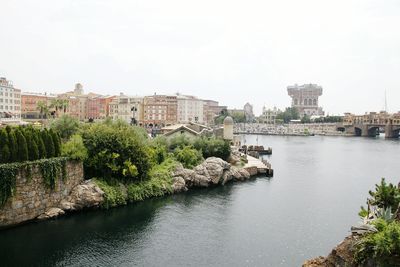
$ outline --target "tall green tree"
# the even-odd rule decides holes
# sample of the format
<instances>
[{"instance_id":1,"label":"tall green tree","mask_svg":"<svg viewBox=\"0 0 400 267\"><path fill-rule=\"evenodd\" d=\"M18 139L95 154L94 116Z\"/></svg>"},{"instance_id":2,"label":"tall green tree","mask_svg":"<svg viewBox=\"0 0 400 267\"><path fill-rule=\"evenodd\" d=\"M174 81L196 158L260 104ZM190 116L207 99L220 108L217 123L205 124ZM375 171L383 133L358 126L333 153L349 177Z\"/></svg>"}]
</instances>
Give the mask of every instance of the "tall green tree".
<instances>
[{"instance_id":1,"label":"tall green tree","mask_svg":"<svg viewBox=\"0 0 400 267\"><path fill-rule=\"evenodd\" d=\"M39 159L39 154L38 147L33 136L33 130L29 129L28 128L25 132L25 136L27 144L28 150L28 156L29 160L33 161Z\"/></svg>"},{"instance_id":2,"label":"tall green tree","mask_svg":"<svg viewBox=\"0 0 400 267\"><path fill-rule=\"evenodd\" d=\"M10 127L10 129L8 132L9 145L10 155L10 162L14 162L18 161L18 145L15 133L15 130L12 130Z\"/></svg>"},{"instance_id":3,"label":"tall green tree","mask_svg":"<svg viewBox=\"0 0 400 267\"><path fill-rule=\"evenodd\" d=\"M54 146L54 156L60 156L61 152L61 140L58 134L56 133L51 129L50 129L49 133L52 139Z\"/></svg>"},{"instance_id":4,"label":"tall green tree","mask_svg":"<svg viewBox=\"0 0 400 267\"><path fill-rule=\"evenodd\" d=\"M18 161L23 162L23 161L27 161L29 157L28 154L28 149L26 140L21 130L22 129L16 129L15 134L16 132L16 137L18 145Z\"/></svg>"},{"instance_id":5,"label":"tall green tree","mask_svg":"<svg viewBox=\"0 0 400 267\"><path fill-rule=\"evenodd\" d=\"M36 134L38 138L37 146L38 144L39 158L42 159L43 159L47 157L47 154L45 145L44 141L43 136L39 130Z\"/></svg>"},{"instance_id":6,"label":"tall green tree","mask_svg":"<svg viewBox=\"0 0 400 267\"><path fill-rule=\"evenodd\" d=\"M55 152L54 143L51 135L46 129L42 131L44 138L43 138L46 150L46 154L47 158L51 158L55 156Z\"/></svg>"},{"instance_id":7,"label":"tall green tree","mask_svg":"<svg viewBox=\"0 0 400 267\"><path fill-rule=\"evenodd\" d=\"M6 163L10 162L10 155L9 144L9 140L8 135L5 129L2 129L0 132L0 163Z\"/></svg>"},{"instance_id":8,"label":"tall green tree","mask_svg":"<svg viewBox=\"0 0 400 267\"><path fill-rule=\"evenodd\" d=\"M284 112L279 113L276 118L277 120L281 120L285 123L289 123L292 120L298 120L300 116L299 117L299 113L297 109L298 108L292 107L287 107Z\"/></svg>"},{"instance_id":9,"label":"tall green tree","mask_svg":"<svg viewBox=\"0 0 400 267\"><path fill-rule=\"evenodd\" d=\"M63 139L67 139L69 138L78 131L79 127L79 121L75 118L72 117L68 115L62 115L61 117L54 120L51 124L51 128L59 133Z\"/></svg>"},{"instance_id":10,"label":"tall green tree","mask_svg":"<svg viewBox=\"0 0 400 267\"><path fill-rule=\"evenodd\" d=\"M42 101L38 101L37 104L37 110L39 110L40 116L43 119L47 118L50 112L50 108L47 104L46 102Z\"/></svg>"}]
</instances>

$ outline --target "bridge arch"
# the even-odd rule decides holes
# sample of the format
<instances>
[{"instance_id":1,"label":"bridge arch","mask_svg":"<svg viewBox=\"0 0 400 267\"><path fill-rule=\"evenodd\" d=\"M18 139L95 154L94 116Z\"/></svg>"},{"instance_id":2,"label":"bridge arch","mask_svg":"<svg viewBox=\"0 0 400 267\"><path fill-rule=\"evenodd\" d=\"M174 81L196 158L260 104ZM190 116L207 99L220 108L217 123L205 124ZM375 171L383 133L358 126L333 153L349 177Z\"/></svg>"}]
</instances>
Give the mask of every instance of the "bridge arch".
<instances>
[{"instance_id":1,"label":"bridge arch","mask_svg":"<svg viewBox=\"0 0 400 267\"><path fill-rule=\"evenodd\" d=\"M355 127L354 130L355 136L362 136L362 129L358 127Z\"/></svg>"},{"instance_id":2,"label":"bridge arch","mask_svg":"<svg viewBox=\"0 0 400 267\"><path fill-rule=\"evenodd\" d=\"M379 128L381 127L377 126L371 126L373 127L369 127L368 130L368 136L371 137L376 137L379 133Z\"/></svg>"},{"instance_id":3,"label":"bridge arch","mask_svg":"<svg viewBox=\"0 0 400 267\"><path fill-rule=\"evenodd\" d=\"M392 132L392 137L395 138L399 138L400 136L400 126L398 127L393 129Z\"/></svg>"}]
</instances>

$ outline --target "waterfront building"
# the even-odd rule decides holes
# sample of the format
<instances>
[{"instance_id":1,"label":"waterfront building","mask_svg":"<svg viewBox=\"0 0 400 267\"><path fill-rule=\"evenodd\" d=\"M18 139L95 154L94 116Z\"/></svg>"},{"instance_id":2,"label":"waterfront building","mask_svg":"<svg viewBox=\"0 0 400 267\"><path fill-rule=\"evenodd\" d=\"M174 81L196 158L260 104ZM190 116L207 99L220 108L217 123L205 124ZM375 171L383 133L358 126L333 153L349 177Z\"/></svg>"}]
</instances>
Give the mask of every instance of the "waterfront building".
<instances>
[{"instance_id":1,"label":"waterfront building","mask_svg":"<svg viewBox=\"0 0 400 267\"><path fill-rule=\"evenodd\" d=\"M204 105L203 100L200 99L194 96L184 95L177 94L177 117L178 123L188 123L192 122L199 123L204 123Z\"/></svg>"},{"instance_id":2,"label":"waterfront building","mask_svg":"<svg viewBox=\"0 0 400 267\"><path fill-rule=\"evenodd\" d=\"M0 121L19 121L21 117L21 90L14 87L12 82L1 76L0 81Z\"/></svg>"},{"instance_id":3,"label":"waterfront building","mask_svg":"<svg viewBox=\"0 0 400 267\"><path fill-rule=\"evenodd\" d=\"M172 125L177 123L177 95L159 95L155 94L151 96L145 96L143 102L143 106L144 112L142 124L149 127L158 126Z\"/></svg>"},{"instance_id":4,"label":"waterfront building","mask_svg":"<svg viewBox=\"0 0 400 267\"><path fill-rule=\"evenodd\" d=\"M259 122L267 124L275 124L277 115L283 112L276 107L275 107L272 109L268 108L268 110L264 105L261 116L259 118Z\"/></svg>"},{"instance_id":5,"label":"waterfront building","mask_svg":"<svg viewBox=\"0 0 400 267\"><path fill-rule=\"evenodd\" d=\"M128 96L121 93L110 102L109 107L110 117L115 120L118 119L122 120L128 123L132 123L133 117L139 125L143 120L143 97L137 96Z\"/></svg>"},{"instance_id":6,"label":"waterfront building","mask_svg":"<svg viewBox=\"0 0 400 267\"><path fill-rule=\"evenodd\" d=\"M102 120L109 117L110 112L109 105L116 96L103 96L99 94L93 93L84 94L83 87L81 83L77 83L73 91L66 92L57 96L57 100L58 99L68 100L68 104L66 108L65 113L82 121L87 120Z\"/></svg>"},{"instance_id":7,"label":"waterfront building","mask_svg":"<svg viewBox=\"0 0 400 267\"><path fill-rule=\"evenodd\" d=\"M57 98L58 99L68 100L68 104L66 110L66 114L78 119L81 121L87 120L88 118L88 106L87 106L89 98L93 98L98 96L100 95L92 93L86 94L84 94L83 88L82 84L78 83L77 82L73 91L71 91L61 94L58 95Z\"/></svg>"},{"instance_id":8,"label":"waterfront building","mask_svg":"<svg viewBox=\"0 0 400 267\"><path fill-rule=\"evenodd\" d=\"M320 85L310 83L310 84L299 85L295 84L296 85L287 87L288 94L292 99L291 106L298 110L301 117L306 116L304 115L311 116L321 116L325 115L321 107L319 107L319 97L323 94L323 89Z\"/></svg>"},{"instance_id":9,"label":"waterfront building","mask_svg":"<svg viewBox=\"0 0 400 267\"><path fill-rule=\"evenodd\" d=\"M86 115L89 120L102 120L106 119L109 115L109 105L115 97L113 96L98 96L94 97L89 97L87 101L87 115Z\"/></svg>"},{"instance_id":10,"label":"waterfront building","mask_svg":"<svg viewBox=\"0 0 400 267\"><path fill-rule=\"evenodd\" d=\"M53 100L57 98L57 95L44 93L46 94L37 93L23 92L21 94L21 117L24 119L30 119L34 120L41 119L45 117L45 114L41 114L40 111L38 104L43 103L49 107L50 107ZM49 108L49 112L52 111Z\"/></svg>"}]
</instances>

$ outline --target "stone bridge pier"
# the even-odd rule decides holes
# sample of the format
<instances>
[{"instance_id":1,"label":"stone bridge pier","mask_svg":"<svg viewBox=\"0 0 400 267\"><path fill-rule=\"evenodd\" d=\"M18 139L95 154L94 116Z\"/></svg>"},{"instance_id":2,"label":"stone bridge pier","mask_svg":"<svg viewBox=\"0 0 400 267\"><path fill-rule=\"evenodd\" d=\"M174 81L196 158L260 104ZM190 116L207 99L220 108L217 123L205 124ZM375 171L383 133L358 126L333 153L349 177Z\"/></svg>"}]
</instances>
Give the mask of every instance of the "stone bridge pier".
<instances>
[{"instance_id":1,"label":"stone bridge pier","mask_svg":"<svg viewBox=\"0 0 400 267\"><path fill-rule=\"evenodd\" d=\"M386 125L385 128L385 137L388 138L399 138L400 136L400 126L388 125Z\"/></svg>"}]
</instances>

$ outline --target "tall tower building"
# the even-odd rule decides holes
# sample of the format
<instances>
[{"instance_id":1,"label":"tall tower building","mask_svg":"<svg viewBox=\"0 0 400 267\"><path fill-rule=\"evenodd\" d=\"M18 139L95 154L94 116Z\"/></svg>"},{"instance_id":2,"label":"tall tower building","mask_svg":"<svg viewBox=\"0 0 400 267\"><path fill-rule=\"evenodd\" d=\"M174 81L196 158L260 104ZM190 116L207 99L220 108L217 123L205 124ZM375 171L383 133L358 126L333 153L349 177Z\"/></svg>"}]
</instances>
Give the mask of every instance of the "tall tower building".
<instances>
[{"instance_id":1,"label":"tall tower building","mask_svg":"<svg viewBox=\"0 0 400 267\"><path fill-rule=\"evenodd\" d=\"M324 112L320 106L319 108L319 97L322 95L323 91L322 87L316 84L308 84L300 85L295 84L294 86L287 86L288 95L292 98L292 102L291 106L297 108L301 117L305 115L310 116L323 116Z\"/></svg>"}]
</instances>

